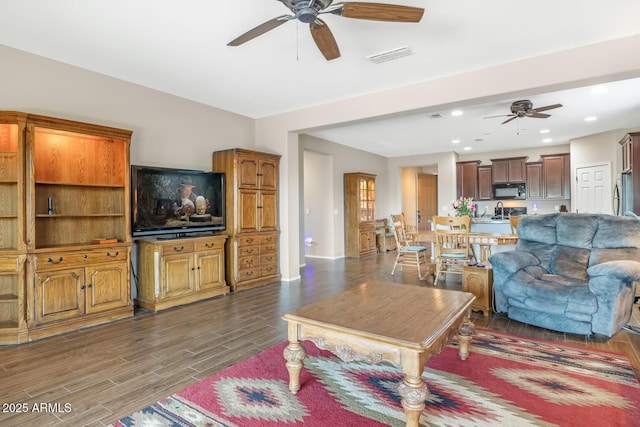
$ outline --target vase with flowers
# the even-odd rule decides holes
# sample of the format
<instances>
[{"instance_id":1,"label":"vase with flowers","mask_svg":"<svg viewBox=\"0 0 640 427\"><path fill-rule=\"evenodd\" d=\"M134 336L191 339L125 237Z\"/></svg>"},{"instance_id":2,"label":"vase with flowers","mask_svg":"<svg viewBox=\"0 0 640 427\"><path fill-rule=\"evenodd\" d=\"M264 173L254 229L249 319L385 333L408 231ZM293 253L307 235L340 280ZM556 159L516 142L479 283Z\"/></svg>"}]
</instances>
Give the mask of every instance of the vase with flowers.
<instances>
[{"instance_id":1,"label":"vase with flowers","mask_svg":"<svg viewBox=\"0 0 640 427\"><path fill-rule=\"evenodd\" d=\"M470 216L474 216L477 209L477 205L473 202L473 198L469 197L465 198L466 197L460 197L452 203L453 209L456 211L456 215L461 216L467 215Z\"/></svg>"}]
</instances>

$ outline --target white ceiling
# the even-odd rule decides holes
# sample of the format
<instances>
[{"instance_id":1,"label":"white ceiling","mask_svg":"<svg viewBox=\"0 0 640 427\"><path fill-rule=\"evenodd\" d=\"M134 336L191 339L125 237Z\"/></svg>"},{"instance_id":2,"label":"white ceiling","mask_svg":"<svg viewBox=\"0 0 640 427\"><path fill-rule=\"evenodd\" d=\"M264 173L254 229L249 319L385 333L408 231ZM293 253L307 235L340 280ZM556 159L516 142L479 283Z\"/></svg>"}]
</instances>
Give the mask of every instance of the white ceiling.
<instances>
[{"instance_id":1,"label":"white ceiling","mask_svg":"<svg viewBox=\"0 0 640 427\"><path fill-rule=\"evenodd\" d=\"M327 63L313 43L306 24L291 21L237 48L225 45L246 30L289 11L277 0L222 1L218 0L90 0L0 0L0 44L29 52L257 119L360 95L444 77L640 33L640 2L634 0L606 2L599 0L539 0L528 2L501 0L389 0L385 2L426 8L425 15L419 24L392 23L356 20L334 15L323 15L341 49L342 57ZM518 119L501 126L502 118L486 119L482 117L509 113L509 105L520 97L503 99L480 105L467 104L461 117L450 117L450 110L415 113L316 130L312 135L389 157L451 150L460 151L467 146L478 152L542 145L540 129L548 129L552 144L567 144L570 139L607 130L640 126L640 79L608 83L606 94L591 95L591 87L522 96L537 107L561 102L565 107L549 111L550 119ZM376 66L365 56L408 45L415 54ZM533 71L540 73L553 73L553 63L546 69ZM584 117L594 115L599 119L585 124ZM428 116L437 112L443 117L436 120ZM618 53L622 55L637 55L637 51ZM462 141L452 146L454 138Z\"/></svg>"}]
</instances>

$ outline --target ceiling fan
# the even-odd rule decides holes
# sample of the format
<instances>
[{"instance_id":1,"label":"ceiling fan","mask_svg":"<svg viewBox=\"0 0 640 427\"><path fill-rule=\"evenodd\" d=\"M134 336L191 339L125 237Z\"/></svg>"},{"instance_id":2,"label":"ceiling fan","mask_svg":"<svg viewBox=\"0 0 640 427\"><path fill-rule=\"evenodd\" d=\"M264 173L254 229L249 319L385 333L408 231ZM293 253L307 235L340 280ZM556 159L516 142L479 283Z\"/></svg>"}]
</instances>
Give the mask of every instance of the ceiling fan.
<instances>
[{"instance_id":1,"label":"ceiling fan","mask_svg":"<svg viewBox=\"0 0 640 427\"><path fill-rule=\"evenodd\" d=\"M378 3L356 2L346 2L333 4L333 0L277 0L290 10L293 15L283 15L272 19L263 23L241 35L227 44L229 46L239 46L283 24L288 21L296 19L303 23L308 23L312 37L324 57L329 61L340 57L340 52L336 40L325 22L318 17L321 14L332 14L349 18L369 20L400 22L420 22L425 9L415 7Z\"/></svg>"},{"instance_id":2,"label":"ceiling fan","mask_svg":"<svg viewBox=\"0 0 640 427\"><path fill-rule=\"evenodd\" d=\"M484 117L485 119L499 117L511 117L500 124L507 123L517 118L523 118L527 117L536 118L547 118L551 116L540 112L545 111L557 108L562 107L562 104L558 104L548 105L543 107L533 108L533 103L529 100L520 100L512 103L510 109L512 114Z\"/></svg>"}]
</instances>

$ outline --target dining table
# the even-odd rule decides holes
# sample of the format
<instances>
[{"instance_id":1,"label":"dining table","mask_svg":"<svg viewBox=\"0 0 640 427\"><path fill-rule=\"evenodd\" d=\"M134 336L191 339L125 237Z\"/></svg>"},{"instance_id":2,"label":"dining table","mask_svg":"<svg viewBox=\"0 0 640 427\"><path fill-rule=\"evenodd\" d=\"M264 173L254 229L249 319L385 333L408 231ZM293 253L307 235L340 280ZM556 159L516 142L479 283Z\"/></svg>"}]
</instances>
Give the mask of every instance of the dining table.
<instances>
[{"instance_id":1,"label":"dining table","mask_svg":"<svg viewBox=\"0 0 640 427\"><path fill-rule=\"evenodd\" d=\"M480 248L480 258L479 262L483 263L487 263L490 255L492 246L501 245L515 245L518 241L518 234L504 233L476 232L471 231L469 234L469 240L471 244L477 244ZM424 230L413 233L416 243L435 243L435 231L431 230Z\"/></svg>"}]
</instances>

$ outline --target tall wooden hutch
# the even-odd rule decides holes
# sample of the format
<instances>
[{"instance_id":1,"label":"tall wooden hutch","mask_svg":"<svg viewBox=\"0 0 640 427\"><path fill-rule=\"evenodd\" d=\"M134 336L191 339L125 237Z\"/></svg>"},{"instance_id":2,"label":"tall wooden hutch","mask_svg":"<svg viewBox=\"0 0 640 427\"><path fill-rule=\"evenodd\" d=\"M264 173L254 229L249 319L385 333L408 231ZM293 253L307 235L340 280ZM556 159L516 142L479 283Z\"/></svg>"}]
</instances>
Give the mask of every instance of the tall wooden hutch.
<instances>
[{"instance_id":1,"label":"tall wooden hutch","mask_svg":"<svg viewBox=\"0 0 640 427\"><path fill-rule=\"evenodd\" d=\"M226 178L226 233L229 237L226 244L226 279L234 291L280 281L278 258L279 227L278 210L278 177L280 156L244 149L236 148L213 153L212 164L213 171L225 172Z\"/></svg>"},{"instance_id":2,"label":"tall wooden hutch","mask_svg":"<svg viewBox=\"0 0 640 427\"><path fill-rule=\"evenodd\" d=\"M375 181L376 175L364 173L346 173L344 177L345 221L345 251L347 257L359 257L373 254L377 252L376 245L375 204Z\"/></svg>"},{"instance_id":3,"label":"tall wooden hutch","mask_svg":"<svg viewBox=\"0 0 640 427\"><path fill-rule=\"evenodd\" d=\"M0 112L0 247L0 344L16 344L133 315L130 291L130 273L129 152L131 131L18 112Z\"/></svg>"}]
</instances>

